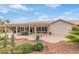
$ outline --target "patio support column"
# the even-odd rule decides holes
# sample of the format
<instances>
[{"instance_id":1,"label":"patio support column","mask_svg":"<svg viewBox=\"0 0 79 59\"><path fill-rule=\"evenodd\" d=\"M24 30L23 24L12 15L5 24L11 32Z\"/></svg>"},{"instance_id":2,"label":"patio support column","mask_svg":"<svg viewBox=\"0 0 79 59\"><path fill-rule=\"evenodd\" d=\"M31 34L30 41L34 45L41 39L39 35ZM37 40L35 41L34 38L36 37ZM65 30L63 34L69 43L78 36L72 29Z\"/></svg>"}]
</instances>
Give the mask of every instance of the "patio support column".
<instances>
[{"instance_id":1,"label":"patio support column","mask_svg":"<svg viewBox=\"0 0 79 59\"><path fill-rule=\"evenodd\" d=\"M30 34L30 24L29 26L29 36Z\"/></svg>"},{"instance_id":2,"label":"patio support column","mask_svg":"<svg viewBox=\"0 0 79 59\"><path fill-rule=\"evenodd\" d=\"M48 25L47 27L47 34L49 34Z\"/></svg>"},{"instance_id":3,"label":"patio support column","mask_svg":"<svg viewBox=\"0 0 79 59\"><path fill-rule=\"evenodd\" d=\"M42 33L42 25L41 27L41 35Z\"/></svg>"},{"instance_id":4,"label":"patio support column","mask_svg":"<svg viewBox=\"0 0 79 59\"><path fill-rule=\"evenodd\" d=\"M17 30L18 30L16 25L16 33L17 35Z\"/></svg>"},{"instance_id":5,"label":"patio support column","mask_svg":"<svg viewBox=\"0 0 79 59\"><path fill-rule=\"evenodd\" d=\"M24 32L26 32L25 27L24 25Z\"/></svg>"},{"instance_id":6,"label":"patio support column","mask_svg":"<svg viewBox=\"0 0 79 59\"><path fill-rule=\"evenodd\" d=\"M36 31L36 25L34 28L34 34L38 33Z\"/></svg>"}]
</instances>

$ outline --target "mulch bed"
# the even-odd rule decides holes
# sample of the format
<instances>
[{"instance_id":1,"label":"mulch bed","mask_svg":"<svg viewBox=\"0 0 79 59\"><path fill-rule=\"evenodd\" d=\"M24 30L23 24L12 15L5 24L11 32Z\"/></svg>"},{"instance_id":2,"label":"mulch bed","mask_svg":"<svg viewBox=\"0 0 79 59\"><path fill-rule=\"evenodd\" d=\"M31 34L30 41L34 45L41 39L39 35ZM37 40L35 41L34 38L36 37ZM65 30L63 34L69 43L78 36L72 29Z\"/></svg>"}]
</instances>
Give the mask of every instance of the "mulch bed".
<instances>
[{"instance_id":1,"label":"mulch bed","mask_svg":"<svg viewBox=\"0 0 79 59\"><path fill-rule=\"evenodd\" d=\"M79 52L79 47L76 46L76 45L69 42L63 41L56 43L49 43L42 40L39 42L43 43L43 44L45 47L43 51L39 52L32 52L32 54L78 54ZM17 45L26 44L31 43L29 44L33 44L37 43L33 40L23 39L17 39L15 40L16 44Z\"/></svg>"}]
</instances>

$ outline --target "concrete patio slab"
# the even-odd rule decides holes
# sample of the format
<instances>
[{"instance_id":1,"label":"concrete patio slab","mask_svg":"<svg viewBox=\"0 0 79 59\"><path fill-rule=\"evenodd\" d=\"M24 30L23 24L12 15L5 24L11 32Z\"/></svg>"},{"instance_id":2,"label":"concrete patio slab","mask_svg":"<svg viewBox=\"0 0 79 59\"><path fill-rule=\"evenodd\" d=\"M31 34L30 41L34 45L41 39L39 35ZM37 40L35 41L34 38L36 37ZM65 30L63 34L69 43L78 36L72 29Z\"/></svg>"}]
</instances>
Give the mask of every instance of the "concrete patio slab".
<instances>
[{"instance_id":1,"label":"concrete patio slab","mask_svg":"<svg viewBox=\"0 0 79 59\"><path fill-rule=\"evenodd\" d=\"M42 35L40 38L40 40L43 40L49 43L56 43L60 41L67 41L68 39L63 36L58 36L46 35L47 36L43 35L45 36ZM17 35L14 37L18 38L22 38L30 40L35 40L35 37L37 36L33 35L29 35L31 36L27 35L29 36L23 35Z\"/></svg>"}]
</instances>

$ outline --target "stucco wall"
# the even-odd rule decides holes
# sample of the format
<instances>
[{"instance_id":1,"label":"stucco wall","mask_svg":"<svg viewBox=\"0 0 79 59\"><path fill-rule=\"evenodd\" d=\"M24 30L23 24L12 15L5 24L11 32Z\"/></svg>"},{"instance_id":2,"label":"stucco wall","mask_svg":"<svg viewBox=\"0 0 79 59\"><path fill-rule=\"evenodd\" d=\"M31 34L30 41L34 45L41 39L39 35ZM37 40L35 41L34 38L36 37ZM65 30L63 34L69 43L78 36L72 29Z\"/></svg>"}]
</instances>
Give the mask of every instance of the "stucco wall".
<instances>
[{"instance_id":1,"label":"stucco wall","mask_svg":"<svg viewBox=\"0 0 79 59\"><path fill-rule=\"evenodd\" d=\"M49 25L48 30L48 32L51 32L53 36L54 35L58 35L59 37L59 35L66 36L68 33L69 32L72 30L72 25L68 23L61 21L57 21L59 22L51 23L53 24Z\"/></svg>"}]
</instances>

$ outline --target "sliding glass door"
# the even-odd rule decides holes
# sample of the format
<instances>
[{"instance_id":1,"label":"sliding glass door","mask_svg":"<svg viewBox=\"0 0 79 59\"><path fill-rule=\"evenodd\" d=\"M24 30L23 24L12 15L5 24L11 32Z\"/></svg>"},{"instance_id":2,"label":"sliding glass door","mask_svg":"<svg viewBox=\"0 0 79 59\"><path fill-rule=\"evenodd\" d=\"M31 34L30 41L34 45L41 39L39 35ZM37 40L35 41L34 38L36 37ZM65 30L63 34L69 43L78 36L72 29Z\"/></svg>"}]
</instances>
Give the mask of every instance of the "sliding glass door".
<instances>
[{"instance_id":1,"label":"sliding glass door","mask_svg":"<svg viewBox=\"0 0 79 59\"><path fill-rule=\"evenodd\" d=\"M19 27L17 28L18 32L18 33L22 33L25 32L29 33L29 27Z\"/></svg>"},{"instance_id":2,"label":"sliding glass door","mask_svg":"<svg viewBox=\"0 0 79 59\"><path fill-rule=\"evenodd\" d=\"M30 34L34 34L34 27L31 27L30 30Z\"/></svg>"},{"instance_id":3,"label":"sliding glass door","mask_svg":"<svg viewBox=\"0 0 79 59\"><path fill-rule=\"evenodd\" d=\"M46 34L47 32L47 27L37 27L36 29L37 33L39 33Z\"/></svg>"}]
</instances>

